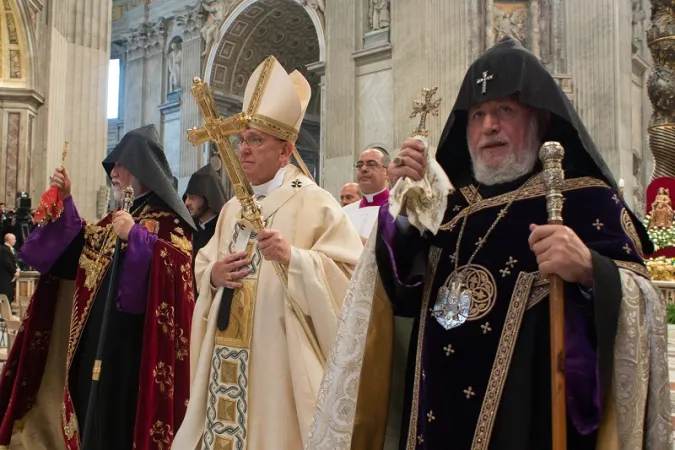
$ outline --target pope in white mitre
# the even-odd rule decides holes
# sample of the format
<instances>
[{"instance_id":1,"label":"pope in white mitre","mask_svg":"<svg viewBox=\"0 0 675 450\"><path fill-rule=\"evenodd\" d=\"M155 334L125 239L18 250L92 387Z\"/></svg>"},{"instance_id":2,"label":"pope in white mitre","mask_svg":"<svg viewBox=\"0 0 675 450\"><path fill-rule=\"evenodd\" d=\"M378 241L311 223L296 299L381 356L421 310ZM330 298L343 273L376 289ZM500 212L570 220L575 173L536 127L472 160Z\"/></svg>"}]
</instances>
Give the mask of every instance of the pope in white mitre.
<instances>
[{"instance_id":1,"label":"pope in white mitre","mask_svg":"<svg viewBox=\"0 0 675 450\"><path fill-rule=\"evenodd\" d=\"M172 448L176 450L230 450L296 450L302 448L309 429L327 354L336 334L338 313L355 265L363 249L359 235L333 196L289 162L295 151L294 145L311 95L310 85L298 71L288 74L275 58L270 56L253 73L246 87L241 116L248 126L236 140L242 167L262 208L266 230L256 234L241 222L241 206L237 198L231 199L220 212L214 236L196 256L195 277L199 292L192 325L191 344L191 392L186 417L177 434ZM280 264L288 286L287 296L273 264ZM291 308L291 302L302 311Z\"/></svg>"}]
</instances>

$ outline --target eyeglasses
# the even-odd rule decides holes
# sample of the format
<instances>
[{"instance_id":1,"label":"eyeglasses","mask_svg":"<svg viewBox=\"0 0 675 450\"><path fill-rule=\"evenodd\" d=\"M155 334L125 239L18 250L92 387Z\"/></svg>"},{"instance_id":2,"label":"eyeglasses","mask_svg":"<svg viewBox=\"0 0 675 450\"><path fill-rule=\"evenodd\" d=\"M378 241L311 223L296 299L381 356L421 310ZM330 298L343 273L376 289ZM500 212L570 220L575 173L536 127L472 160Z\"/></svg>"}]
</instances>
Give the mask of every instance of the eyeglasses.
<instances>
[{"instance_id":1,"label":"eyeglasses","mask_svg":"<svg viewBox=\"0 0 675 450\"><path fill-rule=\"evenodd\" d=\"M354 169L359 170L365 165L368 169L376 169L384 166L381 165L381 164L373 160L370 160L365 162L363 161L358 161L353 165Z\"/></svg>"},{"instance_id":2,"label":"eyeglasses","mask_svg":"<svg viewBox=\"0 0 675 450\"><path fill-rule=\"evenodd\" d=\"M271 140L284 141L277 138L272 137L268 138L262 138L255 135L249 136L251 137L245 138L242 135L234 136L231 139L232 144L239 149L245 142L250 148L258 148L266 141Z\"/></svg>"}]
</instances>

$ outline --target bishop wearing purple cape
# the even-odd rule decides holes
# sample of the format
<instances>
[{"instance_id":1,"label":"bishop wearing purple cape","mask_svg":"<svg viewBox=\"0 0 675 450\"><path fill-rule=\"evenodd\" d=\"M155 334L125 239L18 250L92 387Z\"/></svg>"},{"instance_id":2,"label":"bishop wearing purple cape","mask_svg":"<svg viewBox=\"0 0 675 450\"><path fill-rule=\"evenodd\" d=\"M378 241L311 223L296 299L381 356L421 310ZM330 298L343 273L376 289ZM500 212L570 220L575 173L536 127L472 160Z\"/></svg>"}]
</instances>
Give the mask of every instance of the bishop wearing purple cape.
<instances>
[{"instance_id":1,"label":"bishop wearing purple cape","mask_svg":"<svg viewBox=\"0 0 675 450\"><path fill-rule=\"evenodd\" d=\"M535 56L507 37L470 65L437 149L436 158L455 188L449 195L442 227L436 234L415 230L404 216L392 217L386 204L380 209L378 225L357 267L344 302L337 338L328 360L306 449L314 450L546 450L552 447L548 274L556 273L565 281L565 366L568 449L669 449L671 426L666 341L665 306L643 263L643 254L653 251L645 229L620 196L614 179L566 96ZM537 153L542 142L557 141L564 147L563 226L548 225L543 176ZM390 176L415 176L422 168L412 152L424 150L417 141L405 141L400 165L390 164Z\"/></svg>"}]
</instances>

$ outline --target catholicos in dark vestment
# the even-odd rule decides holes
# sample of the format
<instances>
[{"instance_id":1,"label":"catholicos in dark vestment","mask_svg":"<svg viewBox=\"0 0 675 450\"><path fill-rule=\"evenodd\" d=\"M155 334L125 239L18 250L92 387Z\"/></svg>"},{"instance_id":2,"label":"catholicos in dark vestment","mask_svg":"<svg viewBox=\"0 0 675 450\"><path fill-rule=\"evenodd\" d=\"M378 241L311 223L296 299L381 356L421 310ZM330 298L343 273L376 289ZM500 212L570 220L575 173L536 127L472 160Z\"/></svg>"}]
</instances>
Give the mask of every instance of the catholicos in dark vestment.
<instances>
[{"instance_id":1,"label":"catholicos in dark vestment","mask_svg":"<svg viewBox=\"0 0 675 450\"><path fill-rule=\"evenodd\" d=\"M225 189L219 175L209 163L197 171L192 175L189 181L183 197L185 204L197 225L197 230L193 235L194 260L199 250L205 246L214 234L218 215L227 200Z\"/></svg>"},{"instance_id":2,"label":"catholicos in dark vestment","mask_svg":"<svg viewBox=\"0 0 675 450\"><path fill-rule=\"evenodd\" d=\"M194 298L191 264L193 221L173 186L169 166L153 125L128 132L103 162L118 201L125 187L133 187L135 195L130 211L115 210L96 224L88 223L79 215L70 192L70 180L64 168L57 168L50 182L63 193L65 208L60 218L32 233L20 251L24 260L42 274L0 380L0 448L8 445L13 434L21 440L25 449L93 449L104 450L169 448L176 430L184 417L189 393L189 340ZM89 403L93 369L107 301L114 301L108 316L96 403ZM117 238L121 240L117 275L112 279L110 272ZM88 442L82 442L85 426L91 426ZM113 298L107 298L111 283Z\"/></svg>"},{"instance_id":3,"label":"catholicos in dark vestment","mask_svg":"<svg viewBox=\"0 0 675 450\"><path fill-rule=\"evenodd\" d=\"M610 172L566 96L535 56L507 37L470 65L438 147L436 158L455 188L448 196L442 225L436 234L415 230L405 216L392 217L387 204L380 209L378 226L356 270L345 302L338 334L326 370L308 446L313 450L372 449L544 450L552 447L548 274L557 274L565 281L565 367L568 449L667 449L671 427L664 305L643 264L643 254L653 251L645 229L625 203ZM564 148L563 225L547 225L546 190L537 150L546 141L558 141ZM410 139L403 144L399 164L390 165L390 177L423 177L425 164L424 144ZM412 332L403 337L404 318L409 318Z\"/></svg>"}]
</instances>

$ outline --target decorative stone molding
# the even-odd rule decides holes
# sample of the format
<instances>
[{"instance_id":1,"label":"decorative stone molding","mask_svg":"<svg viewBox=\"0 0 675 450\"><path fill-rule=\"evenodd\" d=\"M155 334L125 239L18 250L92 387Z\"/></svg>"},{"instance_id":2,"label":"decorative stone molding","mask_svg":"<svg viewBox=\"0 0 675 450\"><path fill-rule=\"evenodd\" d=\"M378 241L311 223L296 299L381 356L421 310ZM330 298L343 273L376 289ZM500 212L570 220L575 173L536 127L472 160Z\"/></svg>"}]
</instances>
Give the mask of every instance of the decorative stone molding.
<instances>
[{"instance_id":1,"label":"decorative stone molding","mask_svg":"<svg viewBox=\"0 0 675 450\"><path fill-rule=\"evenodd\" d=\"M182 36L185 41L196 39L201 37L201 30L208 16L207 12L203 9L201 1L195 5L187 6L182 10L176 11L176 24L183 28Z\"/></svg>"},{"instance_id":2,"label":"decorative stone molding","mask_svg":"<svg viewBox=\"0 0 675 450\"><path fill-rule=\"evenodd\" d=\"M386 44L378 47L372 48L368 48L352 53L352 57L353 57L357 67L373 63L380 61L387 60L391 59L392 55L392 44Z\"/></svg>"},{"instance_id":3,"label":"decorative stone molding","mask_svg":"<svg viewBox=\"0 0 675 450\"><path fill-rule=\"evenodd\" d=\"M310 7L316 11L323 26L325 26L325 7L324 0L297 0L301 5Z\"/></svg>"},{"instance_id":4,"label":"decorative stone molding","mask_svg":"<svg viewBox=\"0 0 675 450\"><path fill-rule=\"evenodd\" d=\"M163 51L165 46L166 34L166 21L164 18L160 18L154 23L150 23L146 24L146 35L145 44L146 56L153 56Z\"/></svg>"},{"instance_id":5,"label":"decorative stone molding","mask_svg":"<svg viewBox=\"0 0 675 450\"><path fill-rule=\"evenodd\" d=\"M0 102L6 103L21 104L28 106L31 111L36 112L38 108L44 104L44 97L33 89L9 88L0 88Z\"/></svg>"},{"instance_id":6,"label":"decorative stone molding","mask_svg":"<svg viewBox=\"0 0 675 450\"><path fill-rule=\"evenodd\" d=\"M648 131L650 148L654 156L655 164L652 179L665 176L670 177L675 177L675 6L671 0L652 0L652 8L651 25L647 33L647 43L652 55L653 63L653 69L648 82L648 92L653 108L653 113Z\"/></svg>"},{"instance_id":7,"label":"decorative stone molding","mask_svg":"<svg viewBox=\"0 0 675 450\"><path fill-rule=\"evenodd\" d=\"M137 27L131 28L131 32L124 38L122 43L126 49L128 62L145 56L145 51L146 45L148 24L143 23Z\"/></svg>"}]
</instances>

